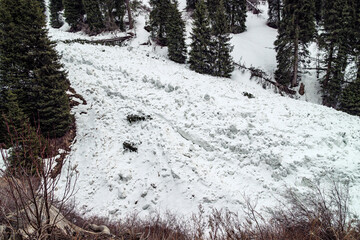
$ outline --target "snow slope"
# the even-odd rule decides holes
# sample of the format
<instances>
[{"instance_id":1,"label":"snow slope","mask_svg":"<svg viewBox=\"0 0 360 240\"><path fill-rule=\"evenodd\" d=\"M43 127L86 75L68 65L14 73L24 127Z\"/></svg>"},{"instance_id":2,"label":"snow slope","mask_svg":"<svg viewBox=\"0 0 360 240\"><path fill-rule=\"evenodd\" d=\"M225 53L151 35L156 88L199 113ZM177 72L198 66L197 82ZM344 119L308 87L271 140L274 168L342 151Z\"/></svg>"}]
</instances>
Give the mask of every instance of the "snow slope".
<instances>
[{"instance_id":1,"label":"snow slope","mask_svg":"<svg viewBox=\"0 0 360 240\"><path fill-rule=\"evenodd\" d=\"M235 70L231 79L226 79L197 74L184 65L173 63L166 58L166 48L139 45L148 40L148 34L142 29L147 17L140 15L137 19L136 38L125 47L113 47L58 43L57 49L60 53L72 85L87 101L88 105L79 105L73 109L77 123L77 136L67 160L80 174L76 199L79 204L77 209L88 215L96 214L116 218L137 211L143 216L158 211L170 211L186 215L196 212L200 203L208 213L213 208L227 208L232 211L241 210L245 195L257 201L259 208L274 205L288 186L305 193L316 183L328 184L332 181L350 184L354 208L360 206L360 119L322 106L281 96L263 88L254 81L249 79L249 74ZM234 60L243 62L248 65L259 66L271 74L276 67L275 54L272 44L276 36L276 31L265 26L266 14L256 16L249 14L247 23L248 31L232 38ZM58 30L50 29L50 34L54 40L89 38L77 33L65 33L66 28ZM127 115L140 113L151 115L151 120L129 124L126 119ZM123 141L137 142L138 153L123 151ZM244 96L243 92L251 93L256 97L251 99ZM191 29L189 21L186 29Z\"/></svg>"},{"instance_id":2,"label":"snow slope","mask_svg":"<svg viewBox=\"0 0 360 240\"><path fill-rule=\"evenodd\" d=\"M138 37L126 47L113 47L59 43L57 49L63 56L62 60L69 74L72 86L87 99L88 105L80 105L74 109L78 127L76 141L69 156L70 161L80 173L78 185L79 190L76 196L80 210L88 214L98 214L115 218L137 211L144 216L155 211L171 211L187 215L196 212L200 203L208 213L212 208L227 208L235 212L242 208L244 195L257 200L259 207L272 206L285 190L285 186L296 188L304 193L315 183L328 183L332 181L350 184L354 207L359 205L360 181L360 165L358 157L360 153L360 119L322 106L279 96L262 88L246 74L236 70L230 80L197 74L184 65L173 63L166 58L166 48L138 45L148 39L147 33L141 30L146 17L140 17L138 23ZM248 22L248 32L233 37L234 59L239 58L249 65L260 66L270 72L276 67L275 55L271 47L277 32L265 26L265 16L250 16ZM126 119L127 115L138 113L151 115L152 119L142 122L129 124ZM138 143L138 153L123 151L123 141ZM252 99L243 96L243 92L250 92L256 97ZM52 30L52 35L55 39L63 32Z\"/></svg>"}]
</instances>

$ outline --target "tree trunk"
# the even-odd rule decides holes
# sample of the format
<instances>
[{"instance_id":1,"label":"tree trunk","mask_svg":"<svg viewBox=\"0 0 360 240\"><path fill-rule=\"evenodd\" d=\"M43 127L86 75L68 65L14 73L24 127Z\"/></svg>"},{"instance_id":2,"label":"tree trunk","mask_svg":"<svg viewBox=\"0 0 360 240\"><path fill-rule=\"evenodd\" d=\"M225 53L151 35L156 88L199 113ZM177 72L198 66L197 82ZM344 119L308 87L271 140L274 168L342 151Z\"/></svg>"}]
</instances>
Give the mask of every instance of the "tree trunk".
<instances>
[{"instance_id":1,"label":"tree trunk","mask_svg":"<svg viewBox=\"0 0 360 240\"><path fill-rule=\"evenodd\" d=\"M133 21L132 17L130 4L130 0L126 0L127 9L129 22L129 29L133 29Z\"/></svg>"},{"instance_id":2,"label":"tree trunk","mask_svg":"<svg viewBox=\"0 0 360 240\"><path fill-rule=\"evenodd\" d=\"M291 83L291 87L295 87L297 84L298 73L299 57L299 27L297 24L295 32L295 41L294 43L295 47L294 52L294 63L293 74L293 78Z\"/></svg>"}]
</instances>

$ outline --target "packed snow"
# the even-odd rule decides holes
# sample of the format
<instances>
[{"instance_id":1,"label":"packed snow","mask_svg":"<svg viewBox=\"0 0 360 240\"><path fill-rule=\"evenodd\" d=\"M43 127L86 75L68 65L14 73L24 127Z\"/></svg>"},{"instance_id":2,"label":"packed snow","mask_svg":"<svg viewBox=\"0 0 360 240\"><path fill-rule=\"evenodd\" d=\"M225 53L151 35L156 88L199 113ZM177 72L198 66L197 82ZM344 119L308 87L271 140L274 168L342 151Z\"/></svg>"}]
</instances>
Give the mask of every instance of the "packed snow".
<instances>
[{"instance_id":1,"label":"packed snow","mask_svg":"<svg viewBox=\"0 0 360 240\"><path fill-rule=\"evenodd\" d=\"M353 207L360 206L360 118L312 103L281 96L268 89L264 89L244 71L235 70L231 79L218 78L195 73L186 65L177 64L167 59L166 48L140 45L150 37L143 27L147 18L143 13L137 17L136 38L123 47L113 47L75 43L67 44L59 41L57 47L73 88L86 99L88 105L79 105L73 109L77 125L77 135L67 160L79 173L76 198L78 210L88 215L108 216L114 219L136 212L143 216L156 212L170 211L188 216L197 211L200 204L208 214L213 208L225 208L235 212L242 209L245 196L257 201L259 209L266 206L274 206L289 186L305 192L318 183L328 184L332 181L349 184ZM235 61L262 68L271 75L276 67L275 53L273 45L277 31L266 26L266 11L259 15L248 13L247 32L233 36L232 42L234 46L233 57ZM76 39L84 37L77 33L65 33L66 27L60 30L50 29L52 40ZM318 102L314 76L310 74L306 76L309 95L305 95L304 100ZM144 121L129 123L126 117L131 114L151 116ZM133 142L138 148L137 152L124 151L123 142ZM255 98L244 97L244 92L253 94ZM188 19L187 30L192 30ZM179 5L184 6L184 0Z\"/></svg>"}]
</instances>

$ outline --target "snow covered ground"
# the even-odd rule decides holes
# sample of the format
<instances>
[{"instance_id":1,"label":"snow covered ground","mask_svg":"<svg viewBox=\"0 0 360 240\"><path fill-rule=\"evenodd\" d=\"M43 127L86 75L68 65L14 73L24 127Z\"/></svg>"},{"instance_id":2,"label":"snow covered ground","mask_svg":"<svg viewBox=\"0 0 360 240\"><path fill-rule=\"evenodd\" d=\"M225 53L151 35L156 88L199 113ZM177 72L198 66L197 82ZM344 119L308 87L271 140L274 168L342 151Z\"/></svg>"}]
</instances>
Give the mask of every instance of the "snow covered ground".
<instances>
[{"instance_id":1,"label":"snow covered ground","mask_svg":"<svg viewBox=\"0 0 360 240\"><path fill-rule=\"evenodd\" d=\"M166 48L139 45L148 40L148 33L142 29L147 17L140 15L137 19L137 37L125 47L115 47L59 43L57 47L69 76L72 85L88 102L73 109L77 123L77 136L68 159L80 174L76 199L79 204L78 209L88 215L96 214L116 218L136 211L145 216L156 211L170 211L186 215L196 212L200 203L208 213L212 208L226 208L232 211L241 210L245 196L258 200L258 208L274 205L288 186L305 193L315 184L320 182L326 184L332 181L349 184L353 199L352 206L360 206L360 118L352 116L315 104L283 97L263 88L254 80L249 80L249 74L235 70L231 79L218 78L199 74L189 70L189 66L173 63L166 58ZM234 60L260 67L271 74L276 66L273 44L277 31L265 26L266 13L256 16L248 13L248 31L232 38ZM66 33L62 30L50 29L53 40L83 38L82 34ZM152 116L149 120L130 124L125 118L130 114L143 114ZM137 143L138 152L125 152L122 146L125 141ZM311 95L306 100L316 99L314 87L309 87ZM253 94L255 98L249 98L243 95L244 91ZM189 21L186 28L191 29Z\"/></svg>"}]
</instances>

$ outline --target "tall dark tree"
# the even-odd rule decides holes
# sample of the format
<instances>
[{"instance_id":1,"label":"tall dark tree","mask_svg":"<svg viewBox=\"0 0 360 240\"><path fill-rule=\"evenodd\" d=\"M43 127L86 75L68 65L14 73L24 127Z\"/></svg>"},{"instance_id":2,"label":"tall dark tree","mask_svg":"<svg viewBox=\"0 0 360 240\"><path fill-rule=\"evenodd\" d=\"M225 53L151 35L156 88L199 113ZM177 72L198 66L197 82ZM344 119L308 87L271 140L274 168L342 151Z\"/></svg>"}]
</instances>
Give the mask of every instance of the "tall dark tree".
<instances>
[{"instance_id":1,"label":"tall dark tree","mask_svg":"<svg viewBox=\"0 0 360 240\"><path fill-rule=\"evenodd\" d=\"M191 41L190 59L189 57L190 69L191 69L199 73L206 74L211 74L212 70L211 69L212 55L210 50L211 40L211 31L207 9L204 0L199 0L196 6L193 18L194 19L191 37L192 43Z\"/></svg>"},{"instance_id":2,"label":"tall dark tree","mask_svg":"<svg viewBox=\"0 0 360 240\"><path fill-rule=\"evenodd\" d=\"M267 25L273 28L278 28L281 20L282 1L283 0L268 0L268 16Z\"/></svg>"},{"instance_id":3,"label":"tall dark tree","mask_svg":"<svg viewBox=\"0 0 360 240\"><path fill-rule=\"evenodd\" d=\"M33 125L39 123L44 134L49 134L53 137L63 136L70 126L71 120L70 110L66 90L69 84L65 74L59 61L59 57L54 48L54 43L49 40L45 26L45 15L43 14L39 5L35 0L2 0L0 7L0 33L2 37L0 40L0 76L1 82L0 89L10 89L17 97L20 108L31 121Z\"/></svg>"},{"instance_id":4,"label":"tall dark tree","mask_svg":"<svg viewBox=\"0 0 360 240\"><path fill-rule=\"evenodd\" d=\"M309 53L308 52L307 47L311 40L313 40L315 32L314 13L314 4L313 0L284 0L284 4L283 8L282 17L278 31L278 36L275 42L275 48L277 52L277 56L276 57L278 65L275 74L276 81L282 84L289 84L293 87L297 85L300 78L299 71L300 64L304 62Z\"/></svg>"},{"instance_id":5,"label":"tall dark tree","mask_svg":"<svg viewBox=\"0 0 360 240\"><path fill-rule=\"evenodd\" d=\"M229 31L232 33L240 33L245 31L246 29L246 24L245 26L246 19L247 5L246 0L225 0L224 3L226 7L226 13L228 17Z\"/></svg>"},{"instance_id":6,"label":"tall dark tree","mask_svg":"<svg viewBox=\"0 0 360 240\"><path fill-rule=\"evenodd\" d=\"M52 27L55 28L60 28L64 24L62 20L61 21L59 12L63 10L63 1L61 0L50 0L50 7L49 5L50 13L50 22Z\"/></svg>"},{"instance_id":7,"label":"tall dark tree","mask_svg":"<svg viewBox=\"0 0 360 240\"><path fill-rule=\"evenodd\" d=\"M207 1L207 6L209 18L211 24L215 21L215 17L217 9L219 6L219 0L207 0L206 3Z\"/></svg>"},{"instance_id":8,"label":"tall dark tree","mask_svg":"<svg viewBox=\"0 0 360 240\"><path fill-rule=\"evenodd\" d=\"M64 14L66 21L71 27L73 31L79 30L79 26L82 21L83 21L84 9L82 2L82 0L63 0L64 10L65 8Z\"/></svg>"},{"instance_id":9,"label":"tall dark tree","mask_svg":"<svg viewBox=\"0 0 360 240\"><path fill-rule=\"evenodd\" d=\"M104 27L104 25L101 11L100 10L99 1L97 0L83 0L83 4L86 15L86 21L90 28L90 32L93 33L99 33Z\"/></svg>"},{"instance_id":10,"label":"tall dark tree","mask_svg":"<svg viewBox=\"0 0 360 240\"><path fill-rule=\"evenodd\" d=\"M170 0L150 0L150 4L152 8L152 10L150 13L150 19L151 33L154 40L156 40L159 45L165 46L167 43L166 28L166 24L168 20L168 12L171 7L170 6Z\"/></svg>"},{"instance_id":11,"label":"tall dark tree","mask_svg":"<svg viewBox=\"0 0 360 240\"><path fill-rule=\"evenodd\" d=\"M323 17L322 24L323 30L319 40L320 46L325 51L324 66L326 70L325 74L321 80L323 95L323 104L330 107L336 108L338 104L345 78L345 72L348 62L348 58L352 48L353 30L352 26L353 16L352 7L349 0L323 0L324 7L323 10Z\"/></svg>"},{"instance_id":12,"label":"tall dark tree","mask_svg":"<svg viewBox=\"0 0 360 240\"><path fill-rule=\"evenodd\" d=\"M118 28L123 31L125 30L125 26L124 19L126 7L125 4L125 0L104 0L100 1L100 6L101 12L104 16L104 23L108 30L113 30Z\"/></svg>"},{"instance_id":13,"label":"tall dark tree","mask_svg":"<svg viewBox=\"0 0 360 240\"><path fill-rule=\"evenodd\" d=\"M166 28L168 47L168 55L170 59L176 62L181 63L185 63L186 59L186 54L187 52L185 42L185 24L182 18L181 14L178 9L178 4L176 0L172 3L171 3L169 11L169 19L168 19Z\"/></svg>"},{"instance_id":14,"label":"tall dark tree","mask_svg":"<svg viewBox=\"0 0 360 240\"><path fill-rule=\"evenodd\" d=\"M198 0L186 0L186 5L187 7L185 8L190 9L195 9L196 5L196 2L197 4Z\"/></svg>"},{"instance_id":15,"label":"tall dark tree","mask_svg":"<svg viewBox=\"0 0 360 240\"><path fill-rule=\"evenodd\" d=\"M220 0L218 9L215 16L215 20L212 29L212 42L211 46L213 59L213 63L211 67L212 75L223 77L230 77L232 72L234 69L233 62L230 54L233 48L230 46L229 28L227 19L224 5L223 0Z\"/></svg>"},{"instance_id":16,"label":"tall dark tree","mask_svg":"<svg viewBox=\"0 0 360 240\"><path fill-rule=\"evenodd\" d=\"M340 109L350 114L360 116L360 78L358 78L353 82L352 82L345 87L342 93L340 100Z\"/></svg>"},{"instance_id":17,"label":"tall dark tree","mask_svg":"<svg viewBox=\"0 0 360 240\"><path fill-rule=\"evenodd\" d=\"M323 5L323 0L315 0L315 19L318 24L320 23L322 19Z\"/></svg>"}]
</instances>

